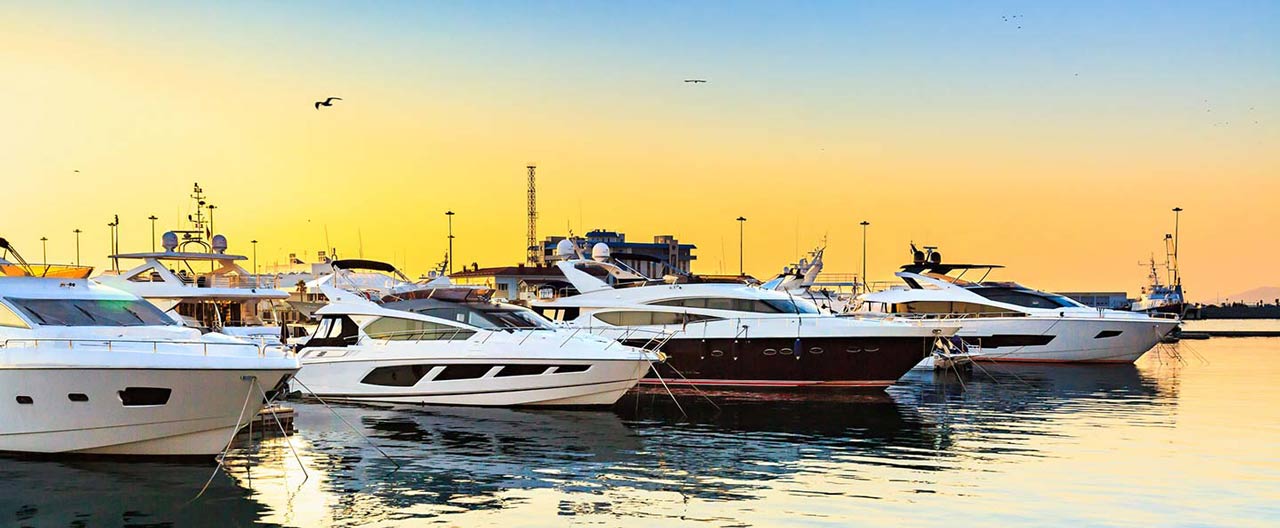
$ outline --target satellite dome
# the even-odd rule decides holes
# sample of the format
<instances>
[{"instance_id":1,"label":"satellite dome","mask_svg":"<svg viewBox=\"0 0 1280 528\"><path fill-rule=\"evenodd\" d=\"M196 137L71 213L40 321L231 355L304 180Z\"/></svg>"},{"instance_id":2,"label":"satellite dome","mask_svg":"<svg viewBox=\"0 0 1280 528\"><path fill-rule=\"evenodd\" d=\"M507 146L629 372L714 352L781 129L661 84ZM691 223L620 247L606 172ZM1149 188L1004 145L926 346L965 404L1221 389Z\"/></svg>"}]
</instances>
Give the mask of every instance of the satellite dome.
<instances>
[{"instance_id":1,"label":"satellite dome","mask_svg":"<svg viewBox=\"0 0 1280 528\"><path fill-rule=\"evenodd\" d=\"M942 255L938 252L931 252L929 256L929 262L934 265L939 265L942 261Z\"/></svg>"},{"instance_id":2,"label":"satellite dome","mask_svg":"<svg viewBox=\"0 0 1280 528\"><path fill-rule=\"evenodd\" d=\"M565 239L558 242L556 248L556 255L562 259L572 259L575 255L575 246L570 240Z\"/></svg>"},{"instance_id":3,"label":"satellite dome","mask_svg":"<svg viewBox=\"0 0 1280 528\"><path fill-rule=\"evenodd\" d=\"M212 241L212 248L215 253L225 253L227 246L227 241L224 235L219 234L213 236Z\"/></svg>"},{"instance_id":4,"label":"satellite dome","mask_svg":"<svg viewBox=\"0 0 1280 528\"><path fill-rule=\"evenodd\" d=\"M178 235L170 230L162 235L162 245L166 252L173 252L178 246Z\"/></svg>"},{"instance_id":5,"label":"satellite dome","mask_svg":"<svg viewBox=\"0 0 1280 528\"><path fill-rule=\"evenodd\" d=\"M913 263L917 265L924 264L926 260L926 254L922 251L916 250L912 252L913 258Z\"/></svg>"},{"instance_id":6,"label":"satellite dome","mask_svg":"<svg viewBox=\"0 0 1280 528\"><path fill-rule=\"evenodd\" d=\"M605 261L609 259L610 255L610 247L605 243L601 242L594 245L592 249L592 258L597 261Z\"/></svg>"}]
</instances>

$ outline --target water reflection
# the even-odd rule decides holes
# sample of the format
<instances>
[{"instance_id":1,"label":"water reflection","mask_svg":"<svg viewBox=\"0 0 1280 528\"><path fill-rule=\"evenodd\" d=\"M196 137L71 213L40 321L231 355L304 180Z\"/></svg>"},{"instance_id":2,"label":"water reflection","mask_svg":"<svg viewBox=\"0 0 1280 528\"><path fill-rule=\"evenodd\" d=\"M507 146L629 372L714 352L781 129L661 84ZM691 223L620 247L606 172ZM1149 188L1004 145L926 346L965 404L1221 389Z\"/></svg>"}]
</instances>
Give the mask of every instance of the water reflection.
<instances>
[{"instance_id":1,"label":"water reflection","mask_svg":"<svg viewBox=\"0 0 1280 528\"><path fill-rule=\"evenodd\" d=\"M1221 387L1253 391L1258 402L1277 396L1274 384L1242 381L1250 375L1275 376L1277 369L1262 360L1272 349L1262 349L1251 355L1212 353L1213 367L1148 360L1137 366L998 365L965 374L914 373L884 394L798 393L708 393L678 392L679 406L663 391L632 393L610 411L565 411L415 407L324 406L297 402L299 434L291 439L305 472L282 438L235 449L230 478L218 480L197 515L215 510L231 524L253 521L294 526L334 525L526 525L566 521L601 525L710 524L714 525L845 524L851 519L882 523L902 518L943 525L962 517L976 523L1031 517L1094 524L1107 521L1089 512L1116 512L1137 523L1168 524L1189 486L1205 484L1196 492L1205 497L1253 497L1233 484L1244 471L1256 481L1277 475L1274 461L1259 465L1248 453L1267 438L1267 424L1238 426L1231 435L1247 445L1226 455L1215 451L1218 432L1236 422L1220 410L1231 401ZM0 525L23 515L61 525L76 519L54 505L82 502L87 512L112 524L131 511L149 515L142 522L191 521L192 510L180 507L207 477L208 466L84 465L21 461L0 471ZM1224 510L1207 507L1200 520L1223 520ZM1207 452L1218 458L1212 466L1194 462ZM369 440L381 447L395 462L370 447ZM1144 501L1126 501L1137 491Z\"/></svg>"},{"instance_id":2,"label":"water reflection","mask_svg":"<svg viewBox=\"0 0 1280 528\"><path fill-rule=\"evenodd\" d=\"M198 502L191 503L215 469L212 464L166 463L129 461L123 462L105 459L56 461L16 457L0 457L0 526L239 526L252 524L263 515L266 508L249 497L249 492L224 475L215 478Z\"/></svg>"}]
</instances>

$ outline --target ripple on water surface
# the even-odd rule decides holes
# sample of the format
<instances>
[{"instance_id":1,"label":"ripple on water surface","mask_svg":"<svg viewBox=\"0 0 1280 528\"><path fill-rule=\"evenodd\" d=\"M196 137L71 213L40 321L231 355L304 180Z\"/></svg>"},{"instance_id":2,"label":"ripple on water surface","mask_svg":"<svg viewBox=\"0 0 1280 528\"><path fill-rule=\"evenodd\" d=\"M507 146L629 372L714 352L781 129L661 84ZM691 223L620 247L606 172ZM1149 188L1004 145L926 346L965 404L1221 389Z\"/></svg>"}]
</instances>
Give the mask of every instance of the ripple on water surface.
<instances>
[{"instance_id":1,"label":"ripple on water surface","mask_svg":"<svg viewBox=\"0 0 1280 528\"><path fill-rule=\"evenodd\" d=\"M685 416L665 393L632 393L610 411L554 411L428 407L334 406L334 411L361 431L358 436L324 406L298 402L297 435L291 439L305 473L282 438L234 450L229 475L219 475L203 498L188 505L214 468L208 465L5 459L0 466L0 525L162 525L395 525L416 524L533 526L559 524L604 525L846 525L853 521L934 524L1034 521L1047 524L1272 524L1280 517L1276 499L1280 494L1280 414L1272 404L1280 394L1280 339L1218 339L1178 345L1185 362L1154 353L1134 366L990 366L967 375L914 372L883 394L710 392L678 394ZM396 460L394 464L369 446L363 434Z\"/></svg>"}]
</instances>

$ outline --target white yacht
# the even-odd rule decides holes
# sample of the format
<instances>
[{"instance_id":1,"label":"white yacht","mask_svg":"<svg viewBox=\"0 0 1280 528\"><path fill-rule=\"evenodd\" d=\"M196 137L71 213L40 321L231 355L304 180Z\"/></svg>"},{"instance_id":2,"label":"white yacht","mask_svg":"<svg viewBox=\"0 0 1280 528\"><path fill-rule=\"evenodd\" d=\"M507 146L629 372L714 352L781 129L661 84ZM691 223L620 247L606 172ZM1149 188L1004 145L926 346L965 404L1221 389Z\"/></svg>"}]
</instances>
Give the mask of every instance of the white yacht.
<instances>
[{"instance_id":1,"label":"white yacht","mask_svg":"<svg viewBox=\"0 0 1280 528\"><path fill-rule=\"evenodd\" d=\"M115 262L122 260L142 260L141 264L123 271L115 270L104 273L94 278L101 283L139 296L151 302L185 326L273 343L282 340L281 314L288 293L259 283L258 277L240 266L248 257L227 253L227 239L222 235L211 235L209 226L197 205L195 214L191 215L192 229L164 232L162 239L163 252L120 253L109 256ZM203 203L203 196L198 185L193 196L199 205Z\"/></svg>"},{"instance_id":2,"label":"white yacht","mask_svg":"<svg viewBox=\"0 0 1280 528\"><path fill-rule=\"evenodd\" d=\"M961 325L959 336L971 347L977 350L974 359L985 361L1036 362L1133 363L1179 325L1175 316L1161 317L1124 311L1090 308L1064 296L1036 290L1011 282L991 282L985 280L988 274L1001 266L980 264L943 264L941 254L929 249L920 252L913 247L913 262L896 274L907 285L861 295L859 311L952 322ZM970 273L981 276L970 281L963 278Z\"/></svg>"},{"instance_id":3,"label":"white yacht","mask_svg":"<svg viewBox=\"0 0 1280 528\"><path fill-rule=\"evenodd\" d=\"M671 277L664 281L651 280L610 260L608 246L598 243L592 250L592 260L576 258L577 250L567 241L557 252L564 260L556 263L578 294L533 300L532 306L543 314L574 327L634 345L657 341L668 359L641 383L752 388L789 387L887 387L931 353L940 340L954 334L958 327L892 319L881 320L825 315L810 301L783 292L740 284L680 282Z\"/></svg>"},{"instance_id":4,"label":"white yacht","mask_svg":"<svg viewBox=\"0 0 1280 528\"><path fill-rule=\"evenodd\" d=\"M435 288L405 283L380 292L351 292L326 284L320 286L329 303L317 311L320 326L298 351L303 367L297 378L303 387L321 398L365 402L492 406L600 406L613 404L645 375L660 355L583 332L560 328L524 307L490 301L491 290L476 288Z\"/></svg>"},{"instance_id":5,"label":"white yacht","mask_svg":"<svg viewBox=\"0 0 1280 528\"><path fill-rule=\"evenodd\" d=\"M214 455L222 451L235 431L252 419L263 405L263 396L282 387L298 367L297 360L282 347L268 348L220 334L205 334L180 326L144 299L88 280L89 267L16 264L0 259L0 451L121 455Z\"/></svg>"}]
</instances>

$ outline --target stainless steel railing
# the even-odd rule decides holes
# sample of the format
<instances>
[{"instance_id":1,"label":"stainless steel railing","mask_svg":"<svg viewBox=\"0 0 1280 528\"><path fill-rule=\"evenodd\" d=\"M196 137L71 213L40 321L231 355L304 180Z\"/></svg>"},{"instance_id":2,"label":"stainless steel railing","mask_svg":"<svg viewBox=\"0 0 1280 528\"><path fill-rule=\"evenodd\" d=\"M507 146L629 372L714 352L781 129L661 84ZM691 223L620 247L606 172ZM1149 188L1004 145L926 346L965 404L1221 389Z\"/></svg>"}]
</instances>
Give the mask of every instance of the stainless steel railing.
<instances>
[{"instance_id":1,"label":"stainless steel railing","mask_svg":"<svg viewBox=\"0 0 1280 528\"><path fill-rule=\"evenodd\" d=\"M152 353L172 353L175 348L179 350L186 349L193 351L198 349L203 356L210 356L210 347L216 352L212 355L217 356L217 350L231 348L246 348L253 349L259 357L266 357L270 354L279 353L280 357L288 357L291 353L288 348L282 345L271 345L264 343L226 343L184 340L142 340L120 339L64 338L11 338L0 341L0 349L32 348L39 349L62 349L71 350L89 348L100 349L105 347L109 353L121 348L125 351L132 352L145 351L149 345ZM119 345L131 345L123 347Z\"/></svg>"}]
</instances>

